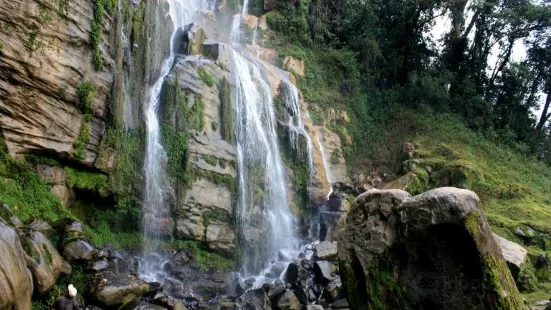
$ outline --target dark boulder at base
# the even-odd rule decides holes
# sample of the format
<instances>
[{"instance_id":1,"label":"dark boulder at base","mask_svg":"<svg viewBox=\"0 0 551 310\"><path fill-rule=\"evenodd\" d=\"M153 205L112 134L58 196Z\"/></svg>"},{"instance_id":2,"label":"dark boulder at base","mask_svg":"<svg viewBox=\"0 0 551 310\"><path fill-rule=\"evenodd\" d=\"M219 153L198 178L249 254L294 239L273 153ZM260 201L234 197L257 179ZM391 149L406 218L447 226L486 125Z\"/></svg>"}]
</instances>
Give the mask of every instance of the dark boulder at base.
<instances>
[{"instance_id":1,"label":"dark boulder at base","mask_svg":"<svg viewBox=\"0 0 551 310\"><path fill-rule=\"evenodd\" d=\"M341 234L338 242L340 271L343 285L351 309L369 309L377 305L390 309L515 309L525 309L522 300L499 247L492 235L487 220L479 206L479 197L471 191L454 188L439 188L414 197L401 190L372 190L359 196L352 205L345 230Z\"/></svg>"},{"instance_id":2,"label":"dark boulder at base","mask_svg":"<svg viewBox=\"0 0 551 310\"><path fill-rule=\"evenodd\" d=\"M71 261L79 260L83 260L88 261L92 259L97 251L91 244L84 240L80 239L74 239L64 244L63 249L63 253L66 258Z\"/></svg>"}]
</instances>

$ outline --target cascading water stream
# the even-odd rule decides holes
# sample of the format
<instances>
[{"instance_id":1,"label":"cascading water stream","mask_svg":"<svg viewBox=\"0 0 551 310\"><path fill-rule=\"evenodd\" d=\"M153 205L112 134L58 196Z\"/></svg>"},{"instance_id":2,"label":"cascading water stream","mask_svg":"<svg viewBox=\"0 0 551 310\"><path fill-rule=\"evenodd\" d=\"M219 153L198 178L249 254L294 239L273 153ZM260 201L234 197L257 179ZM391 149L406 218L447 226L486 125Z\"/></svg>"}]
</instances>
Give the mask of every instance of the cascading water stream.
<instances>
[{"instance_id":1,"label":"cascading water stream","mask_svg":"<svg viewBox=\"0 0 551 310\"><path fill-rule=\"evenodd\" d=\"M238 202L239 214L238 222L245 252L243 259L243 275L258 275L264 263L277 254L279 250L286 248L292 249L298 246L294 233L294 217L290 211L287 199L286 176L286 171L280 155L277 139L275 113L273 107L273 96L269 86L263 79L259 65L245 58L238 50L232 50L232 58L234 66L235 90L235 98L238 119L236 124L237 152L239 163L239 198Z\"/></svg>"},{"instance_id":2,"label":"cascading water stream","mask_svg":"<svg viewBox=\"0 0 551 310\"><path fill-rule=\"evenodd\" d=\"M147 142L144 168L146 185L145 189L144 210L144 237L152 237L156 241L161 234L160 231L163 227L158 223L161 218L169 216L169 211L164 201L165 181L163 174L163 167L162 163L165 159L166 155L161 144L160 133L160 126L157 114L161 90L165 78L169 73L175 58L173 43L176 34L179 28L184 26L188 23L192 22L193 15L196 11L206 9L207 5L206 1L202 0L168 0L170 9L169 14L173 23L173 32L170 39L169 56L162 61L159 77L148 91L147 103L145 107L145 114L147 134ZM157 255L147 257L140 271L143 278L150 280L157 280L161 262ZM160 25L156 25L157 30Z\"/></svg>"}]
</instances>

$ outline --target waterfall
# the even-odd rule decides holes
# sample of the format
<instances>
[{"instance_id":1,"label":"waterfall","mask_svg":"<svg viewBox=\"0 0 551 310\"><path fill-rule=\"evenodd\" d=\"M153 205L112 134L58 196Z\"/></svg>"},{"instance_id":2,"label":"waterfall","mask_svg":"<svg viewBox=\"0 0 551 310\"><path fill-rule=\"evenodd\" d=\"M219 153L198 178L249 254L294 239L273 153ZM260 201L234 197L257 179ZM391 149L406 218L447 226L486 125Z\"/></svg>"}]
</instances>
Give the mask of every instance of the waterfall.
<instances>
[{"instance_id":1,"label":"waterfall","mask_svg":"<svg viewBox=\"0 0 551 310\"><path fill-rule=\"evenodd\" d=\"M166 159L166 155L161 144L160 135L160 126L157 114L161 90L165 78L169 73L175 57L173 45L174 38L179 28L184 26L188 23L192 22L192 18L195 11L204 9L208 6L205 0L168 0L170 9L169 14L173 24L173 32L171 36L169 50L170 52L168 57L162 61L159 77L148 91L147 103L144 108L147 133L147 142L144 169L145 174L144 213L143 225L144 233L144 237L153 237L155 241L161 234L162 229L166 229L165 224L161 224L163 218L170 217L170 211L167 207L164 200L165 183L164 174L163 163ZM157 279L157 273L159 266L158 256L150 259L151 263L145 262L141 269L142 277L153 280ZM160 29L158 17L157 22L156 29Z\"/></svg>"},{"instance_id":2,"label":"waterfall","mask_svg":"<svg viewBox=\"0 0 551 310\"><path fill-rule=\"evenodd\" d=\"M273 95L269 86L263 78L258 64L245 58L238 50L232 50L232 57L234 65L235 91L235 99L237 110L236 136L237 140L237 152L239 164L238 222L244 250L243 269L245 275L254 275L258 274L264 262L278 254L279 250L287 248L291 249L297 246L294 234L294 216L290 211L287 197L286 178L286 171L279 152L276 130L276 120L273 105Z\"/></svg>"}]
</instances>

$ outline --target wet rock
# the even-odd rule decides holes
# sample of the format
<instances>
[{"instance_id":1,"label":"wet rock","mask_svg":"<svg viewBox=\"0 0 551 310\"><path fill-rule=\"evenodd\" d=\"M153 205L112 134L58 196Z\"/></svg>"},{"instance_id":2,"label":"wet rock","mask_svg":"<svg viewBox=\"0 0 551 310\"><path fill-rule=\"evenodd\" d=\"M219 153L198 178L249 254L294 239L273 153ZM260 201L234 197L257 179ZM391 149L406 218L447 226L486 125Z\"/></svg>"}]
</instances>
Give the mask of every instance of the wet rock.
<instances>
[{"instance_id":1,"label":"wet rock","mask_svg":"<svg viewBox=\"0 0 551 310\"><path fill-rule=\"evenodd\" d=\"M298 280L299 276L299 268L300 268L297 264L293 263L290 263L285 270L283 274L283 281L286 283L294 283Z\"/></svg>"},{"instance_id":2,"label":"wet rock","mask_svg":"<svg viewBox=\"0 0 551 310\"><path fill-rule=\"evenodd\" d=\"M422 308L426 300L430 300L432 309L482 309L494 307L499 299L499 306L508 309L521 309L523 304L506 263L503 259L500 248L492 236L487 220L479 206L479 197L471 191L455 188L439 188L414 197L400 190L372 190L357 197L350 210L346 228L339 236L339 259L340 273L343 283L358 283L353 287L344 285L345 293L352 309L372 306L372 301L367 298L372 289L384 285L382 281L391 281L403 287L411 308ZM384 295L381 301L383 308L392 308L396 301L394 297ZM380 268L391 268L393 276L385 280L380 278ZM486 280L488 274L500 275L490 282ZM459 283L468 283L468 285L454 285Z\"/></svg>"},{"instance_id":3,"label":"wet rock","mask_svg":"<svg viewBox=\"0 0 551 310\"><path fill-rule=\"evenodd\" d=\"M272 310L269 298L264 289L260 288L260 289L249 290L244 294L239 297L236 301L236 304L239 309L256 310Z\"/></svg>"},{"instance_id":4,"label":"wet rock","mask_svg":"<svg viewBox=\"0 0 551 310\"><path fill-rule=\"evenodd\" d=\"M162 307L162 306L149 303L143 301L141 302L135 306L131 307L128 307L128 309L133 310L166 310L169 308Z\"/></svg>"},{"instance_id":5,"label":"wet rock","mask_svg":"<svg viewBox=\"0 0 551 310\"><path fill-rule=\"evenodd\" d=\"M70 260L84 260L86 261L91 260L96 252L96 250L91 244L84 240L80 239L77 239L70 241L63 246L64 252L63 252L65 257Z\"/></svg>"},{"instance_id":6,"label":"wet rock","mask_svg":"<svg viewBox=\"0 0 551 310\"><path fill-rule=\"evenodd\" d=\"M333 257L336 257L337 253L337 242L324 241L315 245L316 256L320 259L325 260L327 260Z\"/></svg>"},{"instance_id":7,"label":"wet rock","mask_svg":"<svg viewBox=\"0 0 551 310\"><path fill-rule=\"evenodd\" d=\"M300 262L301 267L309 271L313 271L314 265L314 264L311 260L303 259Z\"/></svg>"},{"instance_id":8,"label":"wet rock","mask_svg":"<svg viewBox=\"0 0 551 310\"><path fill-rule=\"evenodd\" d=\"M189 251L179 251L172 256L172 261L174 265L179 266L183 266L187 264L191 259L191 257L190 253L187 252Z\"/></svg>"},{"instance_id":9,"label":"wet rock","mask_svg":"<svg viewBox=\"0 0 551 310\"><path fill-rule=\"evenodd\" d=\"M341 299L331 304L331 308L334 309L347 309L349 308L349 304L347 300L345 299Z\"/></svg>"},{"instance_id":10,"label":"wet rock","mask_svg":"<svg viewBox=\"0 0 551 310\"><path fill-rule=\"evenodd\" d=\"M114 306L124 304L132 301L138 298L145 293L149 291L149 285L143 280L128 274L117 274L109 271L105 271L95 275L91 288L91 297L101 305L104 306Z\"/></svg>"},{"instance_id":11,"label":"wet rock","mask_svg":"<svg viewBox=\"0 0 551 310\"><path fill-rule=\"evenodd\" d=\"M279 299L277 303L277 307L282 310L297 310L301 309L301 305L298 299L294 293L290 290L286 290L283 294Z\"/></svg>"},{"instance_id":12,"label":"wet rock","mask_svg":"<svg viewBox=\"0 0 551 310\"><path fill-rule=\"evenodd\" d=\"M344 297L343 295L342 288L342 284L340 276L337 276L337 277L328 283L323 292L323 297L329 302L333 302L340 299Z\"/></svg>"},{"instance_id":13,"label":"wet rock","mask_svg":"<svg viewBox=\"0 0 551 310\"><path fill-rule=\"evenodd\" d=\"M21 239L27 246L27 250L28 254L27 265L33 275L36 285L35 289L40 293L43 293L49 290L55 283L62 271L69 272L71 271L66 269L68 265L65 263L55 247L41 232L30 229L26 229L19 234Z\"/></svg>"},{"instance_id":14,"label":"wet rock","mask_svg":"<svg viewBox=\"0 0 551 310\"><path fill-rule=\"evenodd\" d=\"M323 306L319 305L307 305L306 308L306 310L324 310Z\"/></svg>"},{"instance_id":15,"label":"wet rock","mask_svg":"<svg viewBox=\"0 0 551 310\"><path fill-rule=\"evenodd\" d=\"M278 297L286 290L285 286L281 283L277 284L273 283L274 284L265 284L262 288L267 292L268 298L272 301Z\"/></svg>"},{"instance_id":16,"label":"wet rock","mask_svg":"<svg viewBox=\"0 0 551 310\"><path fill-rule=\"evenodd\" d=\"M91 263L88 269L95 271L101 271L106 269L109 267L109 263L107 259L104 258Z\"/></svg>"},{"instance_id":17,"label":"wet rock","mask_svg":"<svg viewBox=\"0 0 551 310\"><path fill-rule=\"evenodd\" d=\"M336 270L335 266L331 263L327 261L318 261L314 263L315 282L321 283L325 285L329 283L330 281L334 279L335 272Z\"/></svg>"},{"instance_id":18,"label":"wet rock","mask_svg":"<svg viewBox=\"0 0 551 310\"><path fill-rule=\"evenodd\" d=\"M23 249L19 238L14 228L8 225L4 220L0 218L0 251L1 255L0 264L0 309L11 309L18 310L31 309L31 298L33 291L33 280L31 274L26 265L26 255Z\"/></svg>"},{"instance_id":19,"label":"wet rock","mask_svg":"<svg viewBox=\"0 0 551 310\"><path fill-rule=\"evenodd\" d=\"M537 301L533 304L536 306L545 306L549 304L551 302L548 300L539 300L541 301Z\"/></svg>"},{"instance_id":20,"label":"wet rock","mask_svg":"<svg viewBox=\"0 0 551 310\"><path fill-rule=\"evenodd\" d=\"M266 272L266 277L271 278L277 278L282 274L286 267L286 264L282 262L274 262L270 267L267 273Z\"/></svg>"}]
</instances>

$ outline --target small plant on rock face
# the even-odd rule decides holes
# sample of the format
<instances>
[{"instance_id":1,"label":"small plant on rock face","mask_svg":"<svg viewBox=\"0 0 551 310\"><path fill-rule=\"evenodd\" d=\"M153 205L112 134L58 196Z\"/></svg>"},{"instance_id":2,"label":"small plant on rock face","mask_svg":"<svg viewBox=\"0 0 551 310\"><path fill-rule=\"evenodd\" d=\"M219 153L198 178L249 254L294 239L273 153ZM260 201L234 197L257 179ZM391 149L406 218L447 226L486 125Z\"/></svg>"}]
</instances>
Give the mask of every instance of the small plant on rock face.
<instances>
[{"instance_id":1,"label":"small plant on rock face","mask_svg":"<svg viewBox=\"0 0 551 310\"><path fill-rule=\"evenodd\" d=\"M198 71L199 76L201 79L207 86L211 87L215 84L214 83L212 76L206 72L203 68L199 68Z\"/></svg>"},{"instance_id":2,"label":"small plant on rock face","mask_svg":"<svg viewBox=\"0 0 551 310\"><path fill-rule=\"evenodd\" d=\"M96 86L89 81L86 81L79 84L77 88L77 93L79 98L79 102L78 107L80 111L84 116L85 120L90 121L93 115L94 111L92 106L92 102L97 94L97 90Z\"/></svg>"}]
</instances>

